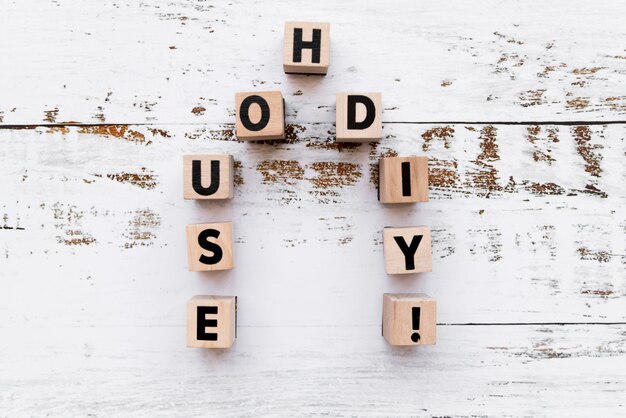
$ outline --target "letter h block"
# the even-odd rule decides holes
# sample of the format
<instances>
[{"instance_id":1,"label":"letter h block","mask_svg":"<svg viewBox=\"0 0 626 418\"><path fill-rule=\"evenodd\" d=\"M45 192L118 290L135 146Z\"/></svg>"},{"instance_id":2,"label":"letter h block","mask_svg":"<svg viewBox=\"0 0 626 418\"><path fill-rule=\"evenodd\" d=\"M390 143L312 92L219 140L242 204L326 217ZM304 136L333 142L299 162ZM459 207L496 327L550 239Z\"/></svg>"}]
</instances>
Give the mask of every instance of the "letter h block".
<instances>
[{"instance_id":1,"label":"letter h block","mask_svg":"<svg viewBox=\"0 0 626 418\"><path fill-rule=\"evenodd\" d=\"M388 227L384 228L383 237L383 247L386 272L389 274L406 274L432 271L432 262L431 233L428 227L420 226L415 227L402 227L398 228Z\"/></svg>"},{"instance_id":2,"label":"letter h block","mask_svg":"<svg viewBox=\"0 0 626 418\"><path fill-rule=\"evenodd\" d=\"M188 253L188 265L189 271L207 271L228 270L233 268L233 229L231 221L222 223L198 224L187 225L186 229Z\"/></svg>"},{"instance_id":3,"label":"letter h block","mask_svg":"<svg viewBox=\"0 0 626 418\"><path fill-rule=\"evenodd\" d=\"M234 296L195 296L187 302L187 346L198 348L228 348L232 346L236 337L236 306L237 298Z\"/></svg>"},{"instance_id":4,"label":"letter h block","mask_svg":"<svg viewBox=\"0 0 626 418\"><path fill-rule=\"evenodd\" d=\"M382 97L381 93L336 93L336 138L337 142L379 142L382 136Z\"/></svg>"},{"instance_id":5,"label":"letter h block","mask_svg":"<svg viewBox=\"0 0 626 418\"><path fill-rule=\"evenodd\" d=\"M234 194L234 158L230 155L185 155L183 158L183 193L185 199L231 199Z\"/></svg>"},{"instance_id":6,"label":"letter h block","mask_svg":"<svg viewBox=\"0 0 626 418\"><path fill-rule=\"evenodd\" d=\"M235 94L236 120L236 135L238 139L250 141L261 140L277 140L285 138L285 121L284 100L280 91L271 91L269 92L240 92Z\"/></svg>"},{"instance_id":7,"label":"letter h block","mask_svg":"<svg viewBox=\"0 0 626 418\"><path fill-rule=\"evenodd\" d=\"M286 22L285 25L283 57L283 67L285 73L315 74L325 75L328 70L330 59L330 23L302 22Z\"/></svg>"}]
</instances>

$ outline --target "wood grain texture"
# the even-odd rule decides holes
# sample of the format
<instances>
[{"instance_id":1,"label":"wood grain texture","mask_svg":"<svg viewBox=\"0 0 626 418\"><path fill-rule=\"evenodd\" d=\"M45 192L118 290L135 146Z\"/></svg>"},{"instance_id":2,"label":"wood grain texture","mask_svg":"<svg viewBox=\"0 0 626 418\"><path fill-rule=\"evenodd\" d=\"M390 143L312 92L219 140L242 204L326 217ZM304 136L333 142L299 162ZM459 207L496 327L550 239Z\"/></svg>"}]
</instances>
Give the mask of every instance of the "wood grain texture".
<instances>
[{"instance_id":1,"label":"wood grain texture","mask_svg":"<svg viewBox=\"0 0 626 418\"><path fill-rule=\"evenodd\" d=\"M7 63L0 69L0 124L24 124L74 122L93 123L225 123L234 120L233 91L281 89L287 101L287 123L334 122L334 93L342 91L381 91L384 95L383 121L466 121L625 120L626 32L622 31L626 4L618 0L590 2L584 0L532 1L481 0L478 4L459 0L418 2L403 0L386 4L327 0L290 2L289 7L277 7L270 1L199 2L190 0L135 2L98 1L76 5L71 0L37 1L36 7L14 0L3 3L0 30L0 43ZM282 70L283 22L305 18L312 21L328 21L332 25L330 70L327 77L287 75Z\"/></svg>"}]
</instances>

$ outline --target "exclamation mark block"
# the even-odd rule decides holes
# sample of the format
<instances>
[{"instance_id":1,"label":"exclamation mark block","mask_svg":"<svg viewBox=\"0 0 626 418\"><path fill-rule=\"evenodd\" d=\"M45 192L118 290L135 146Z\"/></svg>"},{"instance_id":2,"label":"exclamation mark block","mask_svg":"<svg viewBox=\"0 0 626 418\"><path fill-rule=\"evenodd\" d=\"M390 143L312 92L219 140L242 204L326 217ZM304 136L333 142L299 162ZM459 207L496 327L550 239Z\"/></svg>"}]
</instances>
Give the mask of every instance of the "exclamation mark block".
<instances>
[{"instance_id":1,"label":"exclamation mark block","mask_svg":"<svg viewBox=\"0 0 626 418\"><path fill-rule=\"evenodd\" d=\"M382 332L384 337L390 344L399 346L422 345L431 345L436 343L436 300L425 294L395 294L385 293L383 296L383 315Z\"/></svg>"},{"instance_id":2,"label":"exclamation mark block","mask_svg":"<svg viewBox=\"0 0 626 418\"><path fill-rule=\"evenodd\" d=\"M199 348L227 348L233 345L236 334L236 296L195 296L187 302L187 346Z\"/></svg>"}]
</instances>

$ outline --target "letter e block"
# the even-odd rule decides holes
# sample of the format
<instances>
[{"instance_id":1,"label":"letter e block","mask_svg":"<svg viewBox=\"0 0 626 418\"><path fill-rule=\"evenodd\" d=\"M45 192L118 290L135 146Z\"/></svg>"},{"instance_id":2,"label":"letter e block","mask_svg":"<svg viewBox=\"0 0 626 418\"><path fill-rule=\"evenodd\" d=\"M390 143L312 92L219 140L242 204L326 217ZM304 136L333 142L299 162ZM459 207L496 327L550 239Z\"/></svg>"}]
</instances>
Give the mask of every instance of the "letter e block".
<instances>
[{"instance_id":1,"label":"letter e block","mask_svg":"<svg viewBox=\"0 0 626 418\"><path fill-rule=\"evenodd\" d=\"M379 142L382 136L382 104L381 93L336 93L336 136L337 142Z\"/></svg>"},{"instance_id":2,"label":"letter e block","mask_svg":"<svg viewBox=\"0 0 626 418\"><path fill-rule=\"evenodd\" d=\"M188 253L188 265L189 271L205 271L228 270L233 268L233 229L231 221L223 223L197 224L187 225L186 229Z\"/></svg>"},{"instance_id":3,"label":"letter e block","mask_svg":"<svg viewBox=\"0 0 626 418\"><path fill-rule=\"evenodd\" d=\"M398 228L388 227L384 228L383 235L383 243L385 266L387 274L406 274L432 271L432 260L431 237L430 228L422 226L415 227L402 227Z\"/></svg>"},{"instance_id":4,"label":"letter e block","mask_svg":"<svg viewBox=\"0 0 626 418\"><path fill-rule=\"evenodd\" d=\"M269 92L244 92L236 93L235 97L236 111L236 135L238 139L251 141L258 140L271 140L284 139L285 131L284 100L280 91L273 91Z\"/></svg>"},{"instance_id":5,"label":"letter e block","mask_svg":"<svg viewBox=\"0 0 626 418\"><path fill-rule=\"evenodd\" d=\"M385 157L380 159L379 164L379 201L382 203L404 203L425 202L429 200L428 195L429 180L428 163L428 157L408 156L410 157Z\"/></svg>"},{"instance_id":6,"label":"letter e block","mask_svg":"<svg viewBox=\"0 0 626 418\"><path fill-rule=\"evenodd\" d=\"M183 190L185 199L231 199L234 194L234 158L230 155L185 155L183 158L183 177L184 181Z\"/></svg>"},{"instance_id":7,"label":"letter e block","mask_svg":"<svg viewBox=\"0 0 626 418\"><path fill-rule=\"evenodd\" d=\"M228 348L232 346L236 337L236 304L237 300L235 296L195 296L187 302L187 347L204 348Z\"/></svg>"},{"instance_id":8,"label":"letter e block","mask_svg":"<svg viewBox=\"0 0 626 418\"><path fill-rule=\"evenodd\" d=\"M327 73L330 60L330 23L308 22L286 22L284 36L283 67L285 73L317 74L324 75Z\"/></svg>"},{"instance_id":9,"label":"letter e block","mask_svg":"<svg viewBox=\"0 0 626 418\"><path fill-rule=\"evenodd\" d=\"M383 314L382 333L384 337L390 344L398 346L425 345L431 345L436 343L436 301L432 298L425 294L395 294L385 293L383 296Z\"/></svg>"}]
</instances>

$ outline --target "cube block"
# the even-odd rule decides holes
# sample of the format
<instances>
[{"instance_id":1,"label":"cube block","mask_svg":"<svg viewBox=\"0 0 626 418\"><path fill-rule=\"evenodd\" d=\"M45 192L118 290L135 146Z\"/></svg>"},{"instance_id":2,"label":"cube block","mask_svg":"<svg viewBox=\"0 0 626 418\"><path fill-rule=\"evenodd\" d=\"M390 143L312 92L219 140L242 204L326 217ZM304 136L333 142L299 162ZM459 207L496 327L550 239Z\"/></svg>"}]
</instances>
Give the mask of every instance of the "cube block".
<instances>
[{"instance_id":1,"label":"cube block","mask_svg":"<svg viewBox=\"0 0 626 418\"><path fill-rule=\"evenodd\" d=\"M280 91L272 91L268 92L240 92L235 94L236 116L236 135L238 139L251 141L258 140L273 140L284 139L285 135L285 123L284 100Z\"/></svg>"},{"instance_id":2,"label":"cube block","mask_svg":"<svg viewBox=\"0 0 626 418\"><path fill-rule=\"evenodd\" d=\"M285 73L317 74L324 75L327 73L330 60L330 24L319 22L286 22L284 35L283 66Z\"/></svg>"},{"instance_id":3,"label":"cube block","mask_svg":"<svg viewBox=\"0 0 626 418\"><path fill-rule=\"evenodd\" d=\"M380 159L379 164L379 199L381 203L403 203L424 202L428 201L429 174L428 173L428 157L407 156L409 157L385 157Z\"/></svg>"},{"instance_id":4,"label":"cube block","mask_svg":"<svg viewBox=\"0 0 626 418\"><path fill-rule=\"evenodd\" d=\"M198 348L227 348L232 346L236 337L236 296L195 296L187 302L187 346Z\"/></svg>"},{"instance_id":5,"label":"cube block","mask_svg":"<svg viewBox=\"0 0 626 418\"><path fill-rule=\"evenodd\" d=\"M387 274L406 274L432 271L431 233L429 227L419 226L414 227L385 227L383 233L383 243L385 266Z\"/></svg>"},{"instance_id":6,"label":"cube block","mask_svg":"<svg viewBox=\"0 0 626 418\"><path fill-rule=\"evenodd\" d=\"M419 293L412 293L397 294L385 293L383 296L383 314L382 333L384 337L390 344L400 346L423 345L431 345L436 343L436 301L428 295Z\"/></svg>"},{"instance_id":7,"label":"cube block","mask_svg":"<svg viewBox=\"0 0 626 418\"><path fill-rule=\"evenodd\" d=\"M186 231L187 235L188 259L188 265L189 271L208 271L227 270L233 268L233 229L231 221L222 223L217 223L197 224L187 225Z\"/></svg>"},{"instance_id":8,"label":"cube block","mask_svg":"<svg viewBox=\"0 0 626 418\"><path fill-rule=\"evenodd\" d=\"M336 93L336 138L337 142L379 142L382 136L382 99L381 93Z\"/></svg>"},{"instance_id":9,"label":"cube block","mask_svg":"<svg viewBox=\"0 0 626 418\"><path fill-rule=\"evenodd\" d=\"M234 158L230 155L185 155L183 158L183 193L185 199L231 199L234 194Z\"/></svg>"}]
</instances>

